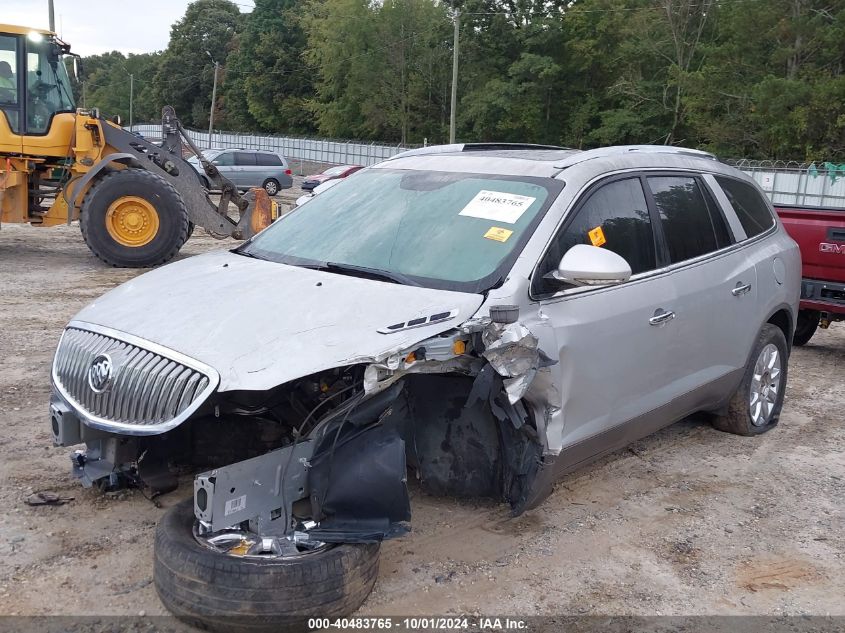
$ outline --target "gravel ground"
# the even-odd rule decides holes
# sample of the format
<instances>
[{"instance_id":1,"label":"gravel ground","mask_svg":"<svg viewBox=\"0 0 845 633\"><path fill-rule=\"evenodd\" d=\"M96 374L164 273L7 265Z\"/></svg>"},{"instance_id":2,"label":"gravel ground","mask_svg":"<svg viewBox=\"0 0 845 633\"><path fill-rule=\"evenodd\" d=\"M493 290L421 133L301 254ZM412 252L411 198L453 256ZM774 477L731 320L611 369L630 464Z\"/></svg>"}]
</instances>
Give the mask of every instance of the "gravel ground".
<instances>
[{"instance_id":1,"label":"gravel ground","mask_svg":"<svg viewBox=\"0 0 845 633\"><path fill-rule=\"evenodd\" d=\"M779 428L760 438L743 438L719 433L700 420L685 420L566 478L540 508L513 519L504 505L435 499L412 489L413 533L384 545L378 586L360 611L364 615L458 614L600 614L604 615L791 614L845 615L845 545L842 513L845 506L845 433L839 412L845 404L845 387L838 373L845 350L845 326L833 326L793 353L786 403ZM0 605L0 614L164 614L151 582L153 528L165 509L191 493L188 486L162 498L160 509L135 490L107 496L80 487L70 474L69 449L52 447L47 414L50 363L61 329L77 310L107 290L137 275L137 271L106 268L87 251L76 226L41 229L7 224L0 232L0 411L4 429L0 441ZM66 506L32 508L23 503L27 494L44 489L74 498ZM180 257L230 246L197 230Z\"/></svg>"}]
</instances>

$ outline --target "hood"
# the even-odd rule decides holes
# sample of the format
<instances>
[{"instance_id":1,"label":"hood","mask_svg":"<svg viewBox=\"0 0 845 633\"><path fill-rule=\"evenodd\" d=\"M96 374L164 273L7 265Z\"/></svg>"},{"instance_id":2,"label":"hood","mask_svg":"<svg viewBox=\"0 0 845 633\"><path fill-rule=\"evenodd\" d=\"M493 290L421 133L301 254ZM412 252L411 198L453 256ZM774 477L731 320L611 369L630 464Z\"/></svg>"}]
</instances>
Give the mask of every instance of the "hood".
<instances>
[{"instance_id":1,"label":"hood","mask_svg":"<svg viewBox=\"0 0 845 633\"><path fill-rule=\"evenodd\" d=\"M306 182L322 182L333 177L321 174L306 176L305 179Z\"/></svg>"},{"instance_id":2,"label":"hood","mask_svg":"<svg viewBox=\"0 0 845 633\"><path fill-rule=\"evenodd\" d=\"M383 357L456 326L472 316L483 302L481 295L408 286L307 269L244 257L224 250L175 262L140 276L113 289L80 311L73 320L101 325L151 341L205 363L220 372L220 390L263 390L318 371ZM378 331L392 325L454 310L454 317L440 322L383 334Z\"/></svg>"}]
</instances>

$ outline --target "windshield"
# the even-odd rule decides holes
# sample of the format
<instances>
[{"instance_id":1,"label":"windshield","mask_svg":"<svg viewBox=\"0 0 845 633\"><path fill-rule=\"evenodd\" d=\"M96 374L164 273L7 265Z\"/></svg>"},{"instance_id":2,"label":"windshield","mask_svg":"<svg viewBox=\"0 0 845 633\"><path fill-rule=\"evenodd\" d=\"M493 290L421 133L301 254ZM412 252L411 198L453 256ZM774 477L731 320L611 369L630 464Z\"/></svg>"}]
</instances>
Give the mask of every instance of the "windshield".
<instances>
[{"instance_id":1,"label":"windshield","mask_svg":"<svg viewBox=\"0 0 845 633\"><path fill-rule=\"evenodd\" d=\"M329 168L323 172L323 175L332 176L338 176L343 174L350 167L344 166L339 166L337 167Z\"/></svg>"},{"instance_id":2,"label":"windshield","mask_svg":"<svg viewBox=\"0 0 845 633\"><path fill-rule=\"evenodd\" d=\"M217 149L208 149L200 151L204 158L209 161L211 161L223 150ZM199 163L198 156L192 155L187 160L192 163Z\"/></svg>"},{"instance_id":3,"label":"windshield","mask_svg":"<svg viewBox=\"0 0 845 633\"><path fill-rule=\"evenodd\" d=\"M425 286L471 292L486 290L502 280L544 213L562 187L562 182L544 178L382 169L359 171L354 178L342 181L273 224L242 247L238 252L287 264L320 266L328 263L387 271Z\"/></svg>"}]
</instances>

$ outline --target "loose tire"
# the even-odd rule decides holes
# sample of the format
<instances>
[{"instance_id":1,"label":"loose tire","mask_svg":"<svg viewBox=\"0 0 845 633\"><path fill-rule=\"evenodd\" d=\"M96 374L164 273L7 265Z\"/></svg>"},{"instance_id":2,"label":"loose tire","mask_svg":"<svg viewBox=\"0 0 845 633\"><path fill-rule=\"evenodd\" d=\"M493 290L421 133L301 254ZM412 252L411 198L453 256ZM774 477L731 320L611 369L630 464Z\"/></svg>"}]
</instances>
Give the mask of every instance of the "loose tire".
<instances>
[{"instance_id":1,"label":"loose tire","mask_svg":"<svg viewBox=\"0 0 845 633\"><path fill-rule=\"evenodd\" d=\"M262 185L265 190L270 197L277 195L281 188L279 182L274 179L268 179Z\"/></svg>"},{"instance_id":2,"label":"loose tire","mask_svg":"<svg viewBox=\"0 0 845 633\"><path fill-rule=\"evenodd\" d=\"M149 267L163 264L175 256L188 237L189 221L183 199L172 185L159 176L146 170L133 168L110 172L96 182L88 191L83 199L80 223L83 238L93 254L108 264L117 267Z\"/></svg>"},{"instance_id":3,"label":"loose tire","mask_svg":"<svg viewBox=\"0 0 845 633\"><path fill-rule=\"evenodd\" d=\"M785 336L780 328L771 324L765 324L761 330L749 359L741 384L730 400L726 415L716 417L713 421L714 426L720 430L740 435L748 436L762 434L777 425L783 403L788 371L788 348Z\"/></svg>"},{"instance_id":4,"label":"loose tire","mask_svg":"<svg viewBox=\"0 0 845 633\"><path fill-rule=\"evenodd\" d=\"M218 631L278 632L306 630L308 617L346 617L363 603L371 591L378 575L379 544L356 545L342 544L294 558L245 558L218 553L200 544L193 534L194 519L192 499L172 507L160 521L155 534L154 567L155 587L164 606L180 619L203 628Z\"/></svg>"},{"instance_id":5,"label":"loose tire","mask_svg":"<svg viewBox=\"0 0 845 633\"><path fill-rule=\"evenodd\" d=\"M818 327L820 319L820 312L815 310L799 310L796 329L793 338L793 345L798 346L802 346L809 342L816 331Z\"/></svg>"}]
</instances>

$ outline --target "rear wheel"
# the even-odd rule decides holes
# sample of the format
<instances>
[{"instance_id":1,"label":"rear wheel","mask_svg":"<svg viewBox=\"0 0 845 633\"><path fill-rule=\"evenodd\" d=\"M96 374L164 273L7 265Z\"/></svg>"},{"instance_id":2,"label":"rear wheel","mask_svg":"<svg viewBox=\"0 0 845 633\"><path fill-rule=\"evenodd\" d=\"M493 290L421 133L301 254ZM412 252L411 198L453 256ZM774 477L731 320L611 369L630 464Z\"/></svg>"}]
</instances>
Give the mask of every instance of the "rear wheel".
<instances>
[{"instance_id":1,"label":"rear wheel","mask_svg":"<svg viewBox=\"0 0 845 633\"><path fill-rule=\"evenodd\" d=\"M799 310L797 320L797 324L793 339L793 344L797 346L802 346L809 342L817 329L820 321L820 312L815 310Z\"/></svg>"},{"instance_id":2,"label":"rear wheel","mask_svg":"<svg viewBox=\"0 0 845 633\"><path fill-rule=\"evenodd\" d=\"M782 330L776 326L766 323L761 330L749 360L741 384L730 400L726 415L716 417L712 422L717 429L740 435L750 436L764 433L777 425L784 398L788 369L788 347Z\"/></svg>"},{"instance_id":3,"label":"rear wheel","mask_svg":"<svg viewBox=\"0 0 845 633\"><path fill-rule=\"evenodd\" d=\"M196 532L192 498L169 509L156 529L154 556L154 581L159 597L166 608L179 618L202 628L218 631L284 632L306 630L309 617L330 618L347 616L360 607L371 591L378 575L379 544L352 545L289 541L283 538L263 538L230 530L215 536L203 537Z\"/></svg>"},{"instance_id":4,"label":"rear wheel","mask_svg":"<svg viewBox=\"0 0 845 633\"><path fill-rule=\"evenodd\" d=\"M117 267L149 267L164 263L176 255L188 237L189 222L186 208L179 193L161 177L143 169L125 169L108 173L90 188L83 199L80 223L83 237L90 250L104 262Z\"/></svg>"},{"instance_id":5,"label":"rear wheel","mask_svg":"<svg viewBox=\"0 0 845 633\"><path fill-rule=\"evenodd\" d=\"M280 184L274 179L268 179L262 185L265 190L270 197L275 196L279 192L280 188Z\"/></svg>"}]
</instances>

